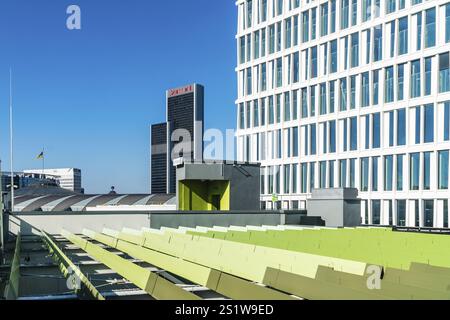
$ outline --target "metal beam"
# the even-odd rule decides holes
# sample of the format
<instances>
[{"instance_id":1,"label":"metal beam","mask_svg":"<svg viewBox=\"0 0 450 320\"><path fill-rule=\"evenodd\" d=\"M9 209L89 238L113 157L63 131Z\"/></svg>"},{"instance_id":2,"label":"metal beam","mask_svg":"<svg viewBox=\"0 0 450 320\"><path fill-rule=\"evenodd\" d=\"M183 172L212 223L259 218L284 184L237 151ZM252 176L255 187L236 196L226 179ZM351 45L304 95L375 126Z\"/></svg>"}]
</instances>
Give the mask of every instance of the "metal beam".
<instances>
[{"instance_id":1,"label":"metal beam","mask_svg":"<svg viewBox=\"0 0 450 320\"><path fill-rule=\"evenodd\" d=\"M7 300L17 300L19 296L20 271L20 256L21 236L20 231L17 236L16 243L15 251L11 267L10 275L8 283L5 289L4 298Z\"/></svg>"},{"instance_id":2,"label":"metal beam","mask_svg":"<svg viewBox=\"0 0 450 320\"><path fill-rule=\"evenodd\" d=\"M80 270L64 253L56 244L46 232L41 231L43 241L48 248L54 259L58 264L59 268L63 275L67 278L72 275L76 275L81 282L82 286L81 290L75 290L76 294L80 297L85 298L87 293L91 298L98 300L106 300L98 291L95 287Z\"/></svg>"},{"instance_id":3,"label":"metal beam","mask_svg":"<svg viewBox=\"0 0 450 320\"><path fill-rule=\"evenodd\" d=\"M143 247L138 243L131 243L120 238L120 234L116 233L117 237L110 236L98 233L85 229L82 233L92 239L116 249L124 252L133 257L149 263L192 282L208 288L220 294L232 299L239 300L290 300L295 299L291 296L258 284L251 282L245 280L199 264L191 262ZM116 232L107 232L111 234Z\"/></svg>"},{"instance_id":4,"label":"metal beam","mask_svg":"<svg viewBox=\"0 0 450 320\"><path fill-rule=\"evenodd\" d=\"M189 292L165 279L157 274L139 266L108 251L86 240L67 231L63 230L61 233L62 236L88 253L91 257L104 264L135 285L139 288L145 291L157 300L200 300L201 298L194 294Z\"/></svg>"}]
</instances>

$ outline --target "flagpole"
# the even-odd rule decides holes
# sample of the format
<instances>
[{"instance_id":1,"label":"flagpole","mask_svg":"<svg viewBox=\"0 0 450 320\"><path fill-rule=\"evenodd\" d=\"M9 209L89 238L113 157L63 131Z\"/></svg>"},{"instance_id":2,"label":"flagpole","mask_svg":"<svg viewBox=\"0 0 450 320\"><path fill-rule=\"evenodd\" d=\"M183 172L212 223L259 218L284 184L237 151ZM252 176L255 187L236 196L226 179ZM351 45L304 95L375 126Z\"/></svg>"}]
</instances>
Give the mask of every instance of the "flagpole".
<instances>
[{"instance_id":1,"label":"flagpole","mask_svg":"<svg viewBox=\"0 0 450 320\"><path fill-rule=\"evenodd\" d=\"M11 212L14 212L14 182L13 161L13 111L12 90L12 70L10 67L10 89L9 102L10 120L9 118L10 124L10 164L11 178L10 176L11 182Z\"/></svg>"},{"instance_id":2,"label":"flagpole","mask_svg":"<svg viewBox=\"0 0 450 320\"><path fill-rule=\"evenodd\" d=\"M43 150L42 153L42 174L44 177L45 167L45 148L41 149Z\"/></svg>"}]
</instances>

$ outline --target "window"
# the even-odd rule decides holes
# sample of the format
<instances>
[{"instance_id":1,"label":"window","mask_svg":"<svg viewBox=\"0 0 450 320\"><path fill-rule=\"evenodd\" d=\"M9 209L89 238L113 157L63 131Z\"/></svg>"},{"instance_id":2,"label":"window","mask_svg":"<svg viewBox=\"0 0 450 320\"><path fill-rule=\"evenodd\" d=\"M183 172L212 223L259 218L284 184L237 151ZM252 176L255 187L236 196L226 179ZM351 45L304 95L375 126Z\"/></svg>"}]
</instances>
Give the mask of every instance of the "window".
<instances>
[{"instance_id":1,"label":"window","mask_svg":"<svg viewBox=\"0 0 450 320\"><path fill-rule=\"evenodd\" d=\"M406 226L406 200L397 200L397 226L403 227L401 226Z\"/></svg>"},{"instance_id":2,"label":"window","mask_svg":"<svg viewBox=\"0 0 450 320\"><path fill-rule=\"evenodd\" d=\"M404 155L397 155L397 162L396 168L397 174L396 178L397 182L397 191L403 191L403 167L404 167L403 163L404 159Z\"/></svg>"},{"instance_id":3,"label":"window","mask_svg":"<svg viewBox=\"0 0 450 320\"><path fill-rule=\"evenodd\" d=\"M295 52L293 56L293 81L294 83L298 83L300 79L299 60L299 52Z\"/></svg>"},{"instance_id":4,"label":"window","mask_svg":"<svg viewBox=\"0 0 450 320\"><path fill-rule=\"evenodd\" d=\"M246 47L246 41L245 36L244 36L240 38L240 64L245 63L246 61L246 57L245 53Z\"/></svg>"},{"instance_id":5,"label":"window","mask_svg":"<svg viewBox=\"0 0 450 320\"><path fill-rule=\"evenodd\" d=\"M293 130L293 157L298 157L299 155L299 142L298 127L294 127Z\"/></svg>"},{"instance_id":6,"label":"window","mask_svg":"<svg viewBox=\"0 0 450 320\"><path fill-rule=\"evenodd\" d=\"M292 192L293 194L297 194L298 190L297 183L298 185L298 166L297 164L293 164L292 167ZM297 207L298 209L298 206Z\"/></svg>"},{"instance_id":7,"label":"window","mask_svg":"<svg viewBox=\"0 0 450 320\"><path fill-rule=\"evenodd\" d=\"M411 63L411 98L421 97L421 84L420 79L421 75L420 66L420 60L416 60L412 62Z\"/></svg>"},{"instance_id":8,"label":"window","mask_svg":"<svg viewBox=\"0 0 450 320\"><path fill-rule=\"evenodd\" d=\"M251 128L251 104L252 103L248 102L246 108L246 129Z\"/></svg>"},{"instance_id":9,"label":"window","mask_svg":"<svg viewBox=\"0 0 450 320\"><path fill-rule=\"evenodd\" d=\"M347 110L347 79L345 78L343 78L339 80L340 85L339 96L339 101L340 111L343 111Z\"/></svg>"},{"instance_id":10,"label":"window","mask_svg":"<svg viewBox=\"0 0 450 320\"><path fill-rule=\"evenodd\" d=\"M284 168L284 192L285 194L289 194L291 192L290 187L290 165L285 165Z\"/></svg>"},{"instance_id":11,"label":"window","mask_svg":"<svg viewBox=\"0 0 450 320\"><path fill-rule=\"evenodd\" d=\"M284 95L284 121L290 121L291 119L291 113L290 96L290 92L286 92Z\"/></svg>"},{"instance_id":12,"label":"window","mask_svg":"<svg viewBox=\"0 0 450 320\"><path fill-rule=\"evenodd\" d=\"M260 122L261 126L265 126L266 124L266 99L264 98L262 99L261 100L261 108L260 117L261 121Z\"/></svg>"},{"instance_id":13,"label":"window","mask_svg":"<svg viewBox=\"0 0 450 320\"><path fill-rule=\"evenodd\" d=\"M393 147L394 145L394 111L390 111L388 114L389 120L389 133L388 131L389 137L389 147Z\"/></svg>"},{"instance_id":14,"label":"window","mask_svg":"<svg viewBox=\"0 0 450 320\"><path fill-rule=\"evenodd\" d=\"M334 161L329 161L328 175L329 177L329 188L334 188L335 185L334 180L335 165L335 161L333 160Z\"/></svg>"},{"instance_id":15,"label":"window","mask_svg":"<svg viewBox=\"0 0 450 320\"><path fill-rule=\"evenodd\" d=\"M444 151L440 151L439 154L438 158L439 162L438 166L439 168L439 174L438 172L439 177L438 182L440 191L441 190L448 190L449 188L449 152L450 151L446 150Z\"/></svg>"},{"instance_id":16,"label":"window","mask_svg":"<svg viewBox=\"0 0 450 320\"><path fill-rule=\"evenodd\" d=\"M251 60L251 54L252 52L251 47L252 49L251 42L251 35L248 35L247 38L247 62Z\"/></svg>"},{"instance_id":17,"label":"window","mask_svg":"<svg viewBox=\"0 0 450 320\"><path fill-rule=\"evenodd\" d=\"M306 42L309 41L309 11L306 11L302 13L302 42Z\"/></svg>"},{"instance_id":18,"label":"window","mask_svg":"<svg viewBox=\"0 0 450 320\"><path fill-rule=\"evenodd\" d=\"M425 33L425 47L427 48L435 46L436 39L436 25L435 27L436 19L436 12L435 8L431 8L433 9L426 10L425 14L426 18Z\"/></svg>"},{"instance_id":19,"label":"window","mask_svg":"<svg viewBox=\"0 0 450 320\"><path fill-rule=\"evenodd\" d=\"M386 13L388 14L394 12L395 12L396 8L396 0L387 0L386 9Z\"/></svg>"},{"instance_id":20,"label":"window","mask_svg":"<svg viewBox=\"0 0 450 320\"><path fill-rule=\"evenodd\" d=\"M328 3L324 3L326 4L321 5L321 13L320 11L321 17L321 28L320 33L321 31L321 36L324 36L328 34Z\"/></svg>"},{"instance_id":21,"label":"window","mask_svg":"<svg viewBox=\"0 0 450 320\"><path fill-rule=\"evenodd\" d=\"M301 165L301 176L302 174L301 183L301 192L302 194L306 194L307 192L307 186L308 170L307 165L308 164L304 163L302 164Z\"/></svg>"},{"instance_id":22,"label":"window","mask_svg":"<svg viewBox=\"0 0 450 320\"><path fill-rule=\"evenodd\" d=\"M370 105L370 89L369 84L370 86L369 79L369 72L366 72L362 74L361 81L361 85L362 89L361 93L362 99L361 98L362 107L366 107Z\"/></svg>"},{"instance_id":23,"label":"window","mask_svg":"<svg viewBox=\"0 0 450 320\"><path fill-rule=\"evenodd\" d=\"M281 94L277 94L279 95L276 95L276 123L280 123L281 121Z\"/></svg>"},{"instance_id":24,"label":"window","mask_svg":"<svg viewBox=\"0 0 450 320\"><path fill-rule=\"evenodd\" d=\"M372 200L372 223L375 225L380 225L381 223L381 201L379 200Z\"/></svg>"},{"instance_id":25,"label":"window","mask_svg":"<svg viewBox=\"0 0 450 320\"><path fill-rule=\"evenodd\" d=\"M276 26L272 25L270 26L269 27L269 54L273 54L275 51L275 27Z\"/></svg>"},{"instance_id":26,"label":"window","mask_svg":"<svg viewBox=\"0 0 450 320\"><path fill-rule=\"evenodd\" d=\"M426 143L430 143L434 142L434 108L433 104L431 104L425 106L425 133L424 142Z\"/></svg>"},{"instance_id":27,"label":"window","mask_svg":"<svg viewBox=\"0 0 450 320\"><path fill-rule=\"evenodd\" d=\"M330 3L330 32L333 33L336 31L336 0L331 0Z\"/></svg>"},{"instance_id":28,"label":"window","mask_svg":"<svg viewBox=\"0 0 450 320\"><path fill-rule=\"evenodd\" d=\"M275 115L274 114L274 101L273 96L270 96L269 99L269 123L270 125L274 124Z\"/></svg>"},{"instance_id":29,"label":"window","mask_svg":"<svg viewBox=\"0 0 450 320\"><path fill-rule=\"evenodd\" d=\"M364 22L370 20L371 16L371 0L362 0L362 21Z\"/></svg>"},{"instance_id":30,"label":"window","mask_svg":"<svg viewBox=\"0 0 450 320\"><path fill-rule=\"evenodd\" d=\"M357 23L357 12L358 4L357 0L352 0L352 26L355 26Z\"/></svg>"},{"instance_id":31,"label":"window","mask_svg":"<svg viewBox=\"0 0 450 320\"><path fill-rule=\"evenodd\" d=\"M398 80L397 99L400 101L404 99L404 68L405 64L402 64L398 65L398 72L397 76Z\"/></svg>"},{"instance_id":32,"label":"window","mask_svg":"<svg viewBox=\"0 0 450 320\"><path fill-rule=\"evenodd\" d=\"M446 4L445 7L445 41L446 43L450 42L450 4Z\"/></svg>"},{"instance_id":33,"label":"window","mask_svg":"<svg viewBox=\"0 0 450 320\"><path fill-rule=\"evenodd\" d=\"M313 117L315 116L316 112L316 86L311 86L310 89L310 116Z\"/></svg>"},{"instance_id":34,"label":"window","mask_svg":"<svg viewBox=\"0 0 450 320\"><path fill-rule=\"evenodd\" d=\"M380 148L381 144L380 146L381 137L380 139L381 131L380 133L381 128L380 119L381 118L380 113L377 113L373 114L373 126L372 133L373 139L372 144L372 148Z\"/></svg>"},{"instance_id":35,"label":"window","mask_svg":"<svg viewBox=\"0 0 450 320\"><path fill-rule=\"evenodd\" d=\"M433 228L434 226L434 200L425 200L424 203L424 226L429 228Z\"/></svg>"},{"instance_id":36,"label":"window","mask_svg":"<svg viewBox=\"0 0 450 320\"><path fill-rule=\"evenodd\" d=\"M418 153L414 153L410 155L410 190L419 190L419 186L420 166L420 154Z\"/></svg>"},{"instance_id":37,"label":"window","mask_svg":"<svg viewBox=\"0 0 450 320\"><path fill-rule=\"evenodd\" d=\"M429 152L425 152L424 155L424 162L423 171L424 169L423 178L423 186L424 190L430 190L431 188L431 153Z\"/></svg>"},{"instance_id":38,"label":"window","mask_svg":"<svg viewBox=\"0 0 450 320\"><path fill-rule=\"evenodd\" d=\"M357 67L359 64L359 34L357 33L355 33L351 35L351 67Z\"/></svg>"},{"instance_id":39,"label":"window","mask_svg":"<svg viewBox=\"0 0 450 320\"><path fill-rule=\"evenodd\" d=\"M253 117L254 127L258 127L259 125L259 109L258 100L255 100L253 106Z\"/></svg>"},{"instance_id":40,"label":"window","mask_svg":"<svg viewBox=\"0 0 450 320\"><path fill-rule=\"evenodd\" d=\"M267 0L261 0L261 21L264 22L267 20Z\"/></svg>"},{"instance_id":41,"label":"window","mask_svg":"<svg viewBox=\"0 0 450 320\"><path fill-rule=\"evenodd\" d=\"M372 160L372 190L374 191L378 191L378 185L379 161L379 157L373 157Z\"/></svg>"},{"instance_id":42,"label":"window","mask_svg":"<svg viewBox=\"0 0 450 320\"><path fill-rule=\"evenodd\" d=\"M277 0L277 8L276 6L277 10L277 15L281 15L283 12L283 0Z\"/></svg>"},{"instance_id":43,"label":"window","mask_svg":"<svg viewBox=\"0 0 450 320\"><path fill-rule=\"evenodd\" d=\"M439 55L439 92L441 93L450 91L450 69L449 56L449 52L442 54Z\"/></svg>"},{"instance_id":44,"label":"window","mask_svg":"<svg viewBox=\"0 0 450 320\"><path fill-rule=\"evenodd\" d=\"M389 103L394 101L394 76L393 67L387 67L385 70L385 103Z\"/></svg>"},{"instance_id":45,"label":"window","mask_svg":"<svg viewBox=\"0 0 450 320\"><path fill-rule=\"evenodd\" d=\"M347 160L340 160L339 163L340 172L339 177L340 175L339 187L341 188L345 188L347 185Z\"/></svg>"},{"instance_id":46,"label":"window","mask_svg":"<svg viewBox=\"0 0 450 320\"><path fill-rule=\"evenodd\" d=\"M261 57L264 57L266 54L266 29L262 29L261 32Z\"/></svg>"},{"instance_id":47,"label":"window","mask_svg":"<svg viewBox=\"0 0 450 320\"><path fill-rule=\"evenodd\" d=\"M365 63L368 64L370 63L371 55L371 30L369 29L364 32L366 39L366 59Z\"/></svg>"},{"instance_id":48,"label":"window","mask_svg":"<svg viewBox=\"0 0 450 320\"><path fill-rule=\"evenodd\" d=\"M326 154L328 150L328 129L327 122L324 122L322 125L322 150L323 154Z\"/></svg>"},{"instance_id":49,"label":"window","mask_svg":"<svg viewBox=\"0 0 450 320\"><path fill-rule=\"evenodd\" d=\"M335 153L336 151L336 120L335 122L334 120L329 122L329 131L330 149L330 153Z\"/></svg>"},{"instance_id":50,"label":"window","mask_svg":"<svg viewBox=\"0 0 450 320\"><path fill-rule=\"evenodd\" d=\"M357 150L358 138L357 131L357 117L354 117L350 119L350 150L353 151Z\"/></svg>"},{"instance_id":51,"label":"window","mask_svg":"<svg viewBox=\"0 0 450 320\"><path fill-rule=\"evenodd\" d=\"M277 67L276 76L276 81L277 87L281 87L283 85L282 68L282 58L278 58L276 61L276 69Z\"/></svg>"},{"instance_id":52,"label":"window","mask_svg":"<svg viewBox=\"0 0 450 320\"><path fill-rule=\"evenodd\" d=\"M326 83L322 83L324 84L320 84L320 94L319 105L320 115L325 115L327 112L327 100L326 87Z\"/></svg>"},{"instance_id":53,"label":"window","mask_svg":"<svg viewBox=\"0 0 450 320\"><path fill-rule=\"evenodd\" d=\"M416 107L415 110L415 144L420 144L422 140L421 133L421 107Z\"/></svg>"},{"instance_id":54,"label":"window","mask_svg":"<svg viewBox=\"0 0 450 320\"><path fill-rule=\"evenodd\" d=\"M311 144L311 150L310 154L312 155L316 155L317 153L317 146L316 142L317 142L316 128L316 124L311 124L310 127L310 133L311 141L310 146Z\"/></svg>"},{"instance_id":55,"label":"window","mask_svg":"<svg viewBox=\"0 0 450 320\"><path fill-rule=\"evenodd\" d=\"M350 162L349 167L350 165L349 174L350 178L349 185L350 188L355 188L356 186L356 159L350 159Z\"/></svg>"},{"instance_id":56,"label":"window","mask_svg":"<svg viewBox=\"0 0 450 320\"><path fill-rule=\"evenodd\" d=\"M350 109L355 109L356 107L356 76L351 76L350 79Z\"/></svg>"},{"instance_id":57,"label":"window","mask_svg":"<svg viewBox=\"0 0 450 320\"><path fill-rule=\"evenodd\" d=\"M383 38L382 35L382 25L381 25L374 27L374 37L373 56L374 62L379 61L382 59Z\"/></svg>"},{"instance_id":58,"label":"window","mask_svg":"<svg viewBox=\"0 0 450 320\"><path fill-rule=\"evenodd\" d=\"M311 193L312 191L315 187L315 163L310 163L310 189Z\"/></svg>"},{"instance_id":59,"label":"window","mask_svg":"<svg viewBox=\"0 0 450 320\"><path fill-rule=\"evenodd\" d=\"M349 0L340 0L341 2L341 22L340 20L341 29L345 29L348 28L349 24Z\"/></svg>"},{"instance_id":60,"label":"window","mask_svg":"<svg viewBox=\"0 0 450 320\"><path fill-rule=\"evenodd\" d=\"M384 170L385 170L384 177L384 190L387 191L393 191L393 156L391 155L385 157L385 161Z\"/></svg>"},{"instance_id":61,"label":"window","mask_svg":"<svg viewBox=\"0 0 450 320\"><path fill-rule=\"evenodd\" d=\"M299 29L299 17L298 15L293 17L294 21L293 38L293 45L296 46L298 45Z\"/></svg>"},{"instance_id":62,"label":"window","mask_svg":"<svg viewBox=\"0 0 450 320\"><path fill-rule=\"evenodd\" d=\"M248 0L247 3L247 28L250 28L252 25L252 16L253 10L252 0Z\"/></svg>"},{"instance_id":63,"label":"window","mask_svg":"<svg viewBox=\"0 0 450 320\"><path fill-rule=\"evenodd\" d=\"M254 34L254 57L253 57L254 59L258 59L260 54L260 32L258 31L257 30Z\"/></svg>"},{"instance_id":64,"label":"window","mask_svg":"<svg viewBox=\"0 0 450 320\"><path fill-rule=\"evenodd\" d=\"M394 57L395 53L396 42L395 41L395 20L389 23L390 29L390 56L391 58Z\"/></svg>"},{"instance_id":65,"label":"window","mask_svg":"<svg viewBox=\"0 0 450 320\"><path fill-rule=\"evenodd\" d=\"M336 81L331 81L329 84L329 111L330 113L334 113L335 111L335 91Z\"/></svg>"},{"instance_id":66,"label":"window","mask_svg":"<svg viewBox=\"0 0 450 320\"><path fill-rule=\"evenodd\" d=\"M431 95L432 85L432 58L430 57L426 58L425 59L425 93L424 91L425 96L430 95Z\"/></svg>"},{"instance_id":67,"label":"window","mask_svg":"<svg viewBox=\"0 0 450 320\"><path fill-rule=\"evenodd\" d=\"M337 72L337 40L333 40L335 41L331 41L330 47L331 53L330 73L334 73Z\"/></svg>"},{"instance_id":68,"label":"window","mask_svg":"<svg viewBox=\"0 0 450 320\"><path fill-rule=\"evenodd\" d=\"M315 46L311 48L311 78L316 78L317 76L317 46Z\"/></svg>"},{"instance_id":69,"label":"window","mask_svg":"<svg viewBox=\"0 0 450 320\"><path fill-rule=\"evenodd\" d=\"M416 16L417 29L416 40L416 49L417 51L421 50L422 46L422 23L422 12L420 12L414 16Z\"/></svg>"},{"instance_id":70,"label":"window","mask_svg":"<svg viewBox=\"0 0 450 320\"><path fill-rule=\"evenodd\" d=\"M319 188L323 188L321 189L328 187L326 186L327 174L327 163L326 161L322 161L321 163L320 161L320 181Z\"/></svg>"},{"instance_id":71,"label":"window","mask_svg":"<svg viewBox=\"0 0 450 320\"><path fill-rule=\"evenodd\" d=\"M316 39L316 35L317 21L317 12L316 8L312 8L314 9L311 9L311 40L312 40Z\"/></svg>"},{"instance_id":72,"label":"window","mask_svg":"<svg viewBox=\"0 0 450 320\"><path fill-rule=\"evenodd\" d=\"M290 48L292 44L292 22L291 18L289 18L285 20L285 49Z\"/></svg>"},{"instance_id":73,"label":"window","mask_svg":"<svg viewBox=\"0 0 450 320\"><path fill-rule=\"evenodd\" d=\"M244 105L242 102L239 106L239 129L245 129L245 116Z\"/></svg>"},{"instance_id":74,"label":"window","mask_svg":"<svg viewBox=\"0 0 450 320\"><path fill-rule=\"evenodd\" d=\"M398 146L402 146L406 145L406 111L405 109L401 109L397 111L397 144Z\"/></svg>"},{"instance_id":75,"label":"window","mask_svg":"<svg viewBox=\"0 0 450 320\"><path fill-rule=\"evenodd\" d=\"M361 161L361 190L362 192L366 192L369 191L369 158L362 158Z\"/></svg>"},{"instance_id":76,"label":"window","mask_svg":"<svg viewBox=\"0 0 450 320\"><path fill-rule=\"evenodd\" d=\"M292 120L297 120L298 118L298 90L294 90L296 91L293 91L293 98L292 115Z\"/></svg>"},{"instance_id":77,"label":"window","mask_svg":"<svg viewBox=\"0 0 450 320\"><path fill-rule=\"evenodd\" d=\"M247 81L246 85L247 89L247 95L251 95L252 93L252 70L251 68L247 68Z\"/></svg>"},{"instance_id":78,"label":"window","mask_svg":"<svg viewBox=\"0 0 450 320\"><path fill-rule=\"evenodd\" d=\"M399 23L398 46L398 55L402 55L407 53L408 51L408 17L404 17L404 18L399 19Z\"/></svg>"},{"instance_id":79,"label":"window","mask_svg":"<svg viewBox=\"0 0 450 320\"><path fill-rule=\"evenodd\" d=\"M307 118L308 116L308 99L307 88L303 88L301 91L301 114L302 118Z\"/></svg>"},{"instance_id":80,"label":"window","mask_svg":"<svg viewBox=\"0 0 450 320\"><path fill-rule=\"evenodd\" d=\"M281 33L282 35L282 23L280 22L276 24L276 50L278 53L281 49L282 39Z\"/></svg>"},{"instance_id":81,"label":"window","mask_svg":"<svg viewBox=\"0 0 450 320\"><path fill-rule=\"evenodd\" d=\"M380 70L374 70L372 74L373 76L373 87L372 100L372 104L374 105L378 105L379 103L379 76Z\"/></svg>"},{"instance_id":82,"label":"window","mask_svg":"<svg viewBox=\"0 0 450 320\"><path fill-rule=\"evenodd\" d=\"M266 91L267 89L267 78L266 63L262 63L264 64L261 64L261 91Z\"/></svg>"}]
</instances>

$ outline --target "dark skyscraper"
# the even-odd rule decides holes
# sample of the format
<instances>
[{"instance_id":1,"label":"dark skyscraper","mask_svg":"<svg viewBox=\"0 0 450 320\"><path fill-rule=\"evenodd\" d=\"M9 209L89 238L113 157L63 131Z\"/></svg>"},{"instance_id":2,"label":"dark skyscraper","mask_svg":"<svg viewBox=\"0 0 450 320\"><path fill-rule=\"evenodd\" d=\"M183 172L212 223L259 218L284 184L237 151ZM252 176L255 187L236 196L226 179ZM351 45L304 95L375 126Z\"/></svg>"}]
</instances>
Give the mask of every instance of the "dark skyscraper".
<instances>
[{"instance_id":1,"label":"dark skyscraper","mask_svg":"<svg viewBox=\"0 0 450 320\"><path fill-rule=\"evenodd\" d=\"M173 89L167 91L167 115L169 148L168 161L168 189L169 193L176 193L176 171L172 160L183 157L185 161L201 161L203 157L204 102L204 87L197 84L193 84L184 87ZM188 133L191 140L189 146L190 152L176 155L171 160L171 154L176 144L184 142L185 136L183 133ZM184 137L178 140L177 132Z\"/></svg>"},{"instance_id":2,"label":"dark skyscraper","mask_svg":"<svg viewBox=\"0 0 450 320\"><path fill-rule=\"evenodd\" d=\"M167 193L167 127L166 123L152 125L151 130L151 194L163 194Z\"/></svg>"},{"instance_id":3,"label":"dark skyscraper","mask_svg":"<svg viewBox=\"0 0 450 320\"><path fill-rule=\"evenodd\" d=\"M195 161L199 161L203 160L203 142L204 120L204 87L197 84L193 84L182 87L168 90L166 94L167 103L166 107L167 117L167 122L162 124L157 124L152 126L152 156L151 175L152 193L176 193L176 172L173 161L179 158L183 158L185 162ZM183 152L175 152L181 150L182 148Z\"/></svg>"}]
</instances>

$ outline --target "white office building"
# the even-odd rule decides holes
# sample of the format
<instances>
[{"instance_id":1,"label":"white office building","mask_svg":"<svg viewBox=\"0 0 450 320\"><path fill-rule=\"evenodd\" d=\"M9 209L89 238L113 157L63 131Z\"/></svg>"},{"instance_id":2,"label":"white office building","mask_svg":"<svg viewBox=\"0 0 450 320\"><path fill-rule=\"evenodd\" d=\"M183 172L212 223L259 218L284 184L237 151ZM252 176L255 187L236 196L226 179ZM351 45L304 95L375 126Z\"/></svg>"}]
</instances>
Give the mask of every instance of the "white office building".
<instances>
[{"instance_id":1,"label":"white office building","mask_svg":"<svg viewBox=\"0 0 450 320\"><path fill-rule=\"evenodd\" d=\"M43 175L50 178L53 178L58 181L60 187L64 189L72 191L78 193L84 193L84 189L82 188L81 171L80 169L72 168L64 168L62 169L49 169L41 170L37 169L35 170L25 170L24 173L29 174L34 174Z\"/></svg>"},{"instance_id":2,"label":"white office building","mask_svg":"<svg viewBox=\"0 0 450 320\"><path fill-rule=\"evenodd\" d=\"M364 223L369 224L432 227L449 227L448 204L450 196L449 186L450 113L450 0L240 0L236 2L238 11L237 58L238 95L237 102L237 130L238 161L259 161L263 165L261 187L263 208L303 208L313 188L355 187L359 189L362 201L361 214Z\"/></svg>"}]
</instances>

